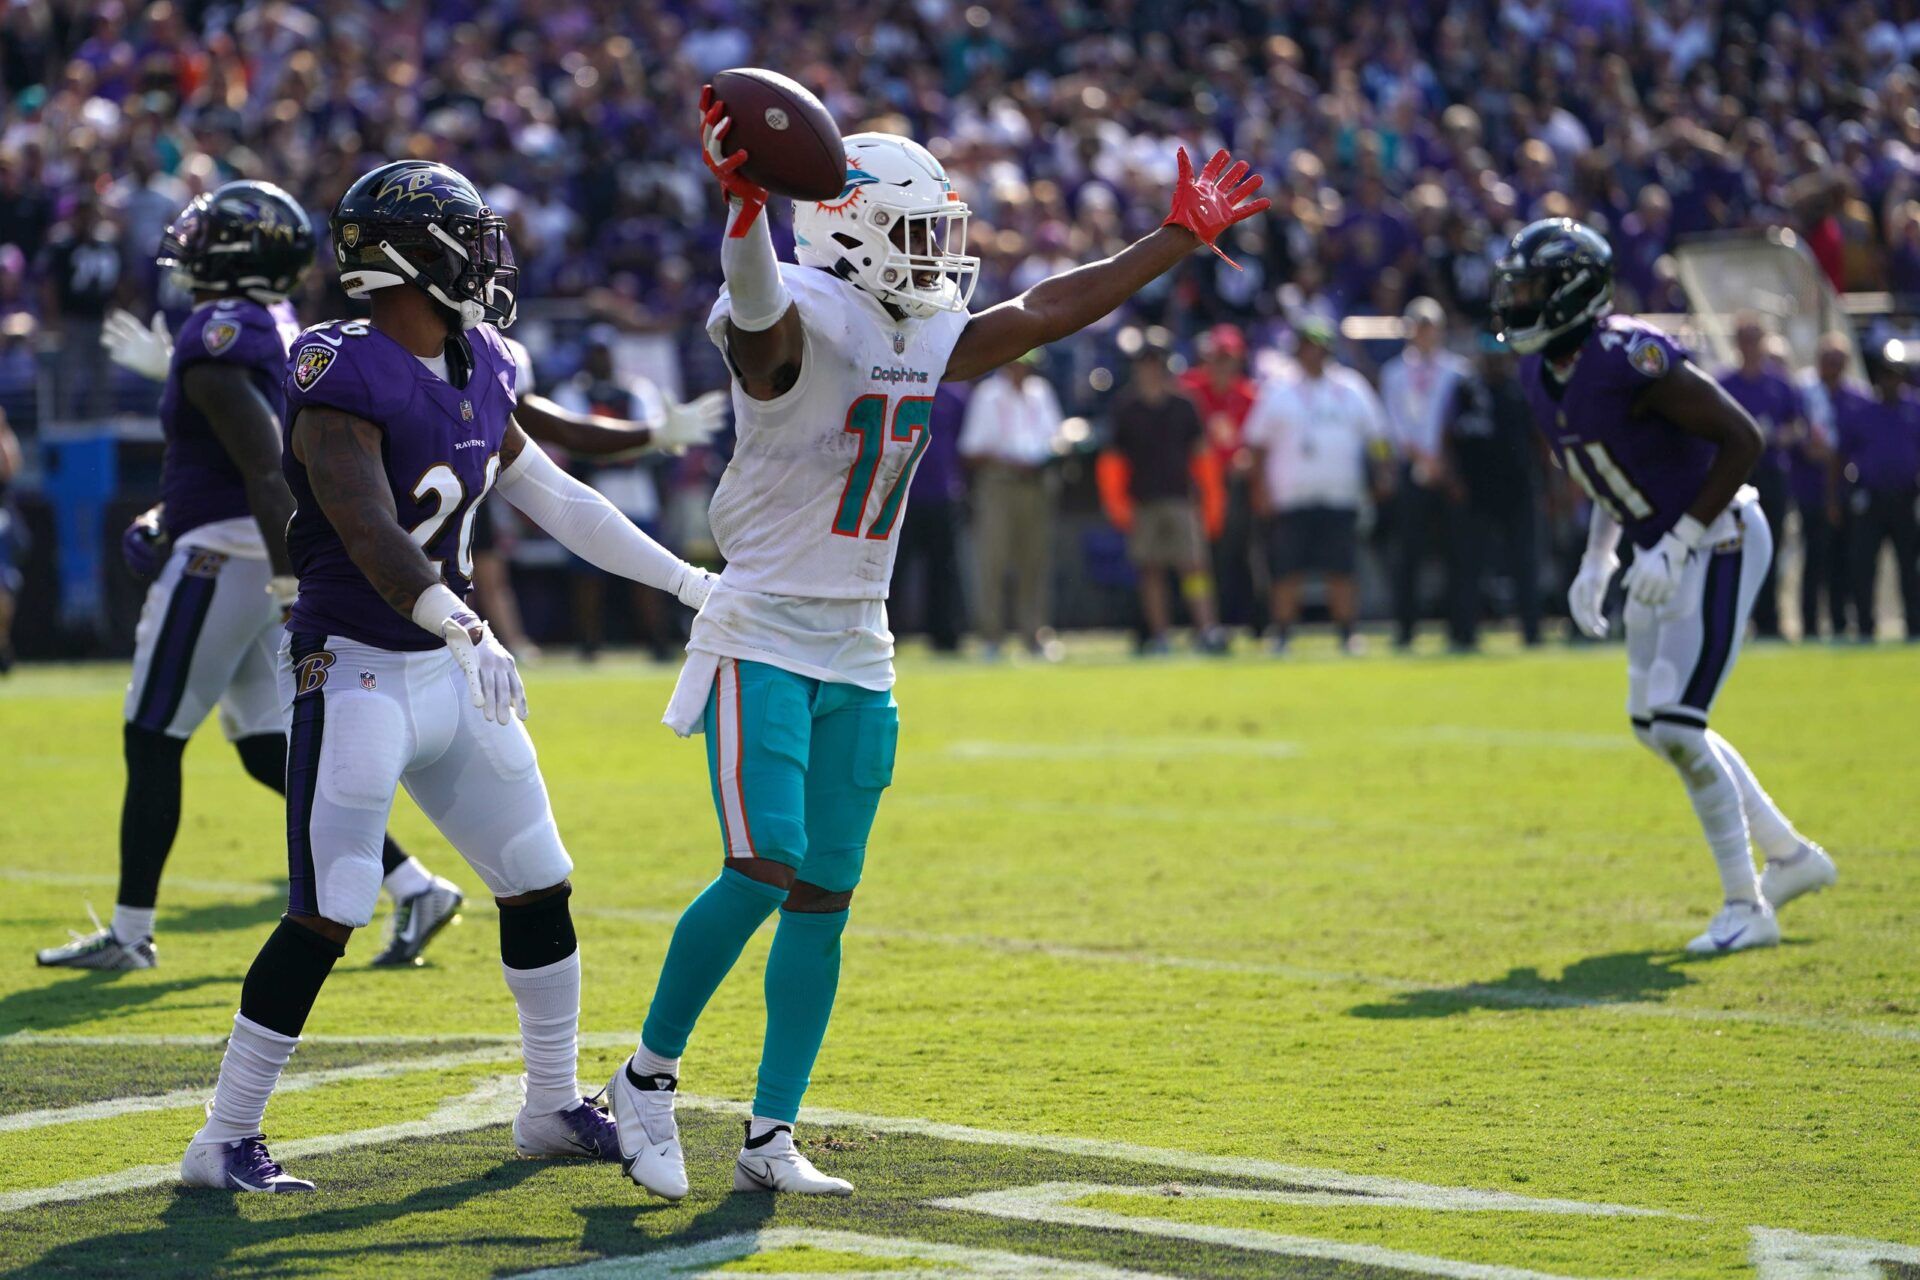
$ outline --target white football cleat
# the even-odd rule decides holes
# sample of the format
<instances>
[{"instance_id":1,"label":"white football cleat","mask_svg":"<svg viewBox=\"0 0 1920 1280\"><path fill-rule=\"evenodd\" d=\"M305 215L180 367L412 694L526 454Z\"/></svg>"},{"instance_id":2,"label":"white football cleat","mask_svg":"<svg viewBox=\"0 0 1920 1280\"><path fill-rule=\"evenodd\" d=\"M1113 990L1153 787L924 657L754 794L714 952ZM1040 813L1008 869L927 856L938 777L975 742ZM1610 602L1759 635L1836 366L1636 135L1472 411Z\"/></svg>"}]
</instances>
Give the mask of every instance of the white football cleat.
<instances>
[{"instance_id":1,"label":"white football cleat","mask_svg":"<svg viewBox=\"0 0 1920 1280\"><path fill-rule=\"evenodd\" d=\"M1728 902L1713 919L1707 930L1686 945L1685 952L1695 955L1715 955L1753 948L1777 945L1782 937L1772 909L1766 901L1755 902Z\"/></svg>"},{"instance_id":2,"label":"white football cleat","mask_svg":"<svg viewBox=\"0 0 1920 1280\"><path fill-rule=\"evenodd\" d=\"M512 1123L512 1136L517 1152L525 1158L571 1158L619 1162L623 1158L618 1143L615 1121L592 1099L582 1099L576 1107L563 1111L536 1112L523 1105Z\"/></svg>"},{"instance_id":3,"label":"white football cleat","mask_svg":"<svg viewBox=\"0 0 1920 1280\"><path fill-rule=\"evenodd\" d=\"M757 1140L752 1138L750 1120L746 1141L736 1161L733 1186L736 1191L758 1192L762 1191L818 1195L849 1196L854 1193L849 1181L821 1174L793 1145L790 1126L778 1125Z\"/></svg>"},{"instance_id":4,"label":"white football cleat","mask_svg":"<svg viewBox=\"0 0 1920 1280\"><path fill-rule=\"evenodd\" d=\"M674 1113L677 1077L665 1075L643 1076L633 1071L629 1060L615 1070L605 1094L615 1121L622 1164L630 1179L650 1193L675 1202L688 1194L688 1180Z\"/></svg>"},{"instance_id":5,"label":"white football cleat","mask_svg":"<svg viewBox=\"0 0 1920 1280\"><path fill-rule=\"evenodd\" d=\"M181 1180L186 1186L240 1192L269 1193L310 1192L316 1189L314 1183L290 1175L269 1155L263 1137L256 1136L235 1142L204 1141L196 1134L183 1156L180 1172Z\"/></svg>"},{"instance_id":6,"label":"white football cleat","mask_svg":"<svg viewBox=\"0 0 1920 1280\"><path fill-rule=\"evenodd\" d=\"M1766 860L1760 881L1762 895L1775 910L1798 897L1831 886L1837 881L1837 870L1830 856L1816 843L1802 840L1800 848L1786 860Z\"/></svg>"}]
</instances>

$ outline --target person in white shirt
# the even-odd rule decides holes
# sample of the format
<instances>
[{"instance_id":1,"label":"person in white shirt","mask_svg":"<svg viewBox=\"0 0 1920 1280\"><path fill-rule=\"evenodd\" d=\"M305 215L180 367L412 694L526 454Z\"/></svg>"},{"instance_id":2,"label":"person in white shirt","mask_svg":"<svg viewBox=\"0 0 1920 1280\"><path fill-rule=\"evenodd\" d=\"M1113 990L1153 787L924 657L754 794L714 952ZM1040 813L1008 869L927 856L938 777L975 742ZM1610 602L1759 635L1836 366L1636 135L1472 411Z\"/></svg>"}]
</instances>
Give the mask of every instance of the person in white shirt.
<instances>
[{"instance_id":1,"label":"person in white shirt","mask_svg":"<svg viewBox=\"0 0 1920 1280\"><path fill-rule=\"evenodd\" d=\"M1447 473L1442 443L1443 425L1460 379L1471 371L1466 361L1443 347L1446 314L1434 299L1420 296L1407 305L1403 317L1408 345L1382 368L1380 384L1392 447L1398 456L1399 472L1388 517L1391 540L1391 580L1395 617L1395 645L1403 649L1411 645L1420 615L1419 574L1425 558L1447 544L1438 534L1447 512Z\"/></svg>"},{"instance_id":2,"label":"person in white shirt","mask_svg":"<svg viewBox=\"0 0 1920 1280\"><path fill-rule=\"evenodd\" d=\"M1254 508L1266 524L1275 653L1284 653L1299 615L1300 586L1307 572L1325 576L1328 606L1346 651L1357 652L1355 567L1358 545L1357 516L1368 495L1369 480L1380 487L1387 457L1387 422L1381 401L1363 376L1334 358L1332 327L1317 317L1300 322L1296 374L1267 383L1245 422L1245 441L1253 453Z\"/></svg>"},{"instance_id":3,"label":"person in white shirt","mask_svg":"<svg viewBox=\"0 0 1920 1280\"><path fill-rule=\"evenodd\" d=\"M1013 630L1036 656L1057 657L1060 646L1048 623L1048 586L1054 500L1052 475L1048 470L1063 420L1056 393L1038 368L1039 352L1031 352L982 381L971 396L957 447L973 479L972 532L979 588L976 622L990 656L996 656L1006 636L1008 589L1011 585Z\"/></svg>"}]
</instances>

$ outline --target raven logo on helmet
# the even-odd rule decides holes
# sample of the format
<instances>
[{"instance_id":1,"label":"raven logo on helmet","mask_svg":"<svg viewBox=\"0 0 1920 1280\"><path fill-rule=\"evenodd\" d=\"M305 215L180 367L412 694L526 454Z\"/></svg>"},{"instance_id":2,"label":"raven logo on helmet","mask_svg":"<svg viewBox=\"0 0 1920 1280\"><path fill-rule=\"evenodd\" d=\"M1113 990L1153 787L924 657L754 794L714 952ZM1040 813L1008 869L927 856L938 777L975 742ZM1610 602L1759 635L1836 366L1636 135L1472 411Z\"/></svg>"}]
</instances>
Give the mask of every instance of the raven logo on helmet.
<instances>
[{"instance_id":1,"label":"raven logo on helmet","mask_svg":"<svg viewBox=\"0 0 1920 1280\"><path fill-rule=\"evenodd\" d=\"M468 179L446 165L409 159L384 165L360 177L342 197L331 218L335 256L348 297L364 298L376 290L411 284L450 312L459 331L487 322L505 330L515 319L518 274L503 218L493 211Z\"/></svg>"},{"instance_id":2,"label":"raven logo on helmet","mask_svg":"<svg viewBox=\"0 0 1920 1280\"><path fill-rule=\"evenodd\" d=\"M192 293L240 294L267 305L284 300L311 264L315 243L312 227L303 208L280 187L258 181L236 181L196 198L172 220L163 234L156 263Z\"/></svg>"}]
</instances>

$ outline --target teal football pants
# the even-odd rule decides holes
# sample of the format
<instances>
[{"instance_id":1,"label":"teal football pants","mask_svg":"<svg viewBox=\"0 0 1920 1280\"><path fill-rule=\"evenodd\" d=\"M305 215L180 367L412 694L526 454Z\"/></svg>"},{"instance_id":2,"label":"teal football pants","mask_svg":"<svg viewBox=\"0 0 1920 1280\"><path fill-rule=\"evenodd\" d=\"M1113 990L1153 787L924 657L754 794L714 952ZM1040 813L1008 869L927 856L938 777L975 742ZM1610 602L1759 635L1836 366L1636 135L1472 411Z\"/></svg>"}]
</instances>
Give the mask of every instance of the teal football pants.
<instances>
[{"instance_id":1,"label":"teal football pants","mask_svg":"<svg viewBox=\"0 0 1920 1280\"><path fill-rule=\"evenodd\" d=\"M892 780L900 720L891 693L809 678L758 662L722 659L704 719L711 783L727 858L764 857L795 868L798 879L832 892L851 891L860 880L868 838L882 793Z\"/></svg>"}]
</instances>

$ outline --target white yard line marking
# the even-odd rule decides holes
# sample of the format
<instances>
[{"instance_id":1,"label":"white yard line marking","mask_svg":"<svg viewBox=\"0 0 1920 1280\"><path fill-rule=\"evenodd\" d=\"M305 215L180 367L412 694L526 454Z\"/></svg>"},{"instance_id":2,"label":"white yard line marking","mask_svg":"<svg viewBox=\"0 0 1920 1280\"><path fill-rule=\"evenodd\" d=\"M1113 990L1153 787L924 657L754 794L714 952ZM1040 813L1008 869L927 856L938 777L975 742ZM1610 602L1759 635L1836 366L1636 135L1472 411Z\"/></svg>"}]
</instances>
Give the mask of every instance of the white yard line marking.
<instances>
[{"instance_id":1,"label":"white yard line marking","mask_svg":"<svg viewBox=\"0 0 1920 1280\"><path fill-rule=\"evenodd\" d=\"M935 1264L925 1268L892 1268L863 1272L806 1272L809 1280L828 1274L837 1280L873 1277L877 1280L975 1280L1166 1280L1153 1274L1092 1263L910 1239L822 1229L774 1228L740 1233L636 1257L614 1258L520 1274L517 1280L698 1280L710 1276L734 1276L742 1273L716 1270L726 1264L783 1248L806 1247L885 1260L913 1260ZM786 1273L753 1271L753 1280L785 1280Z\"/></svg>"},{"instance_id":2,"label":"white yard line marking","mask_svg":"<svg viewBox=\"0 0 1920 1280\"><path fill-rule=\"evenodd\" d=\"M1076 1183L1052 1183L931 1201L934 1207L987 1214L1012 1220L1135 1233L1290 1256L1375 1266L1458 1280L1566 1280L1560 1276L1514 1267L1456 1261L1368 1244L1339 1242L1254 1229L1179 1222L1078 1206L1070 1202L1094 1193L1123 1189Z\"/></svg>"},{"instance_id":3,"label":"white yard line marking","mask_svg":"<svg viewBox=\"0 0 1920 1280\"><path fill-rule=\"evenodd\" d=\"M1122 1161L1172 1169L1287 1183L1294 1188L1372 1198L1371 1203L1439 1210L1509 1211L1590 1216L1675 1216L1668 1211L1597 1202L1529 1196L1511 1192L1442 1186L1386 1176L1357 1174L1248 1157L1215 1156L1102 1139L990 1130L915 1118L891 1117L807 1106L802 1113L806 1124L923 1136L951 1142L1053 1152L1057 1154ZM683 1108L747 1115L749 1103L685 1095L678 1100Z\"/></svg>"},{"instance_id":4,"label":"white yard line marking","mask_svg":"<svg viewBox=\"0 0 1920 1280\"><path fill-rule=\"evenodd\" d=\"M273 1144L276 1159L290 1160L363 1146L464 1132L509 1121L522 1095L517 1076L503 1076L484 1081L465 1096L446 1103L425 1119ZM89 1199L111 1194L174 1183L179 1177L178 1163L139 1166L114 1173L77 1179L45 1187L0 1193L0 1213L16 1212L49 1204Z\"/></svg>"},{"instance_id":5,"label":"white yard line marking","mask_svg":"<svg viewBox=\"0 0 1920 1280\"><path fill-rule=\"evenodd\" d=\"M1755 1280L1881 1280L1886 1273L1879 1263L1920 1264L1920 1248L1849 1237L1803 1235L1796 1232L1754 1226L1751 1230L1750 1258L1755 1268Z\"/></svg>"},{"instance_id":6,"label":"white yard line marking","mask_svg":"<svg viewBox=\"0 0 1920 1280\"><path fill-rule=\"evenodd\" d=\"M998 740L960 740L948 744L945 754L950 759L968 761L1001 761L1177 759L1228 756L1280 759L1301 755L1303 748L1298 742L1268 738L1194 737L1147 737L1085 742L1046 742Z\"/></svg>"},{"instance_id":7,"label":"white yard line marking","mask_svg":"<svg viewBox=\"0 0 1920 1280\"><path fill-rule=\"evenodd\" d=\"M123 1097L64 1107L0 1114L0 1134L157 1111L200 1106L211 1096L211 1086L175 1090L160 1094ZM500 1062L508 1047L504 1045L430 1057L370 1062L346 1067L285 1074L275 1091L277 1096L353 1081L385 1078L431 1071L442 1071Z\"/></svg>"},{"instance_id":8,"label":"white yard line marking","mask_svg":"<svg viewBox=\"0 0 1920 1280\"><path fill-rule=\"evenodd\" d=\"M168 889L235 897L251 897L284 892L285 880L233 881L169 876L166 881ZM117 876L100 873L77 873L6 867L0 867L0 879L20 882L79 888L103 887L114 888L119 884Z\"/></svg>"}]
</instances>

